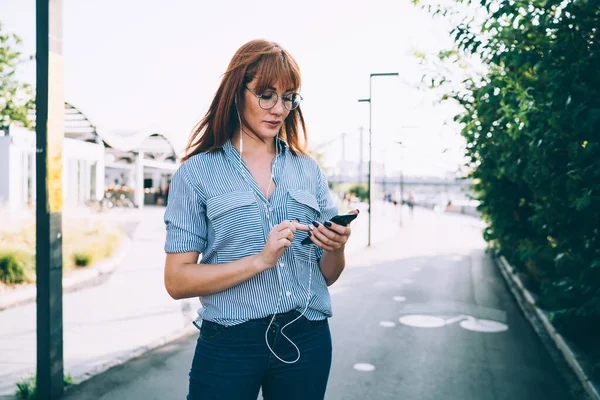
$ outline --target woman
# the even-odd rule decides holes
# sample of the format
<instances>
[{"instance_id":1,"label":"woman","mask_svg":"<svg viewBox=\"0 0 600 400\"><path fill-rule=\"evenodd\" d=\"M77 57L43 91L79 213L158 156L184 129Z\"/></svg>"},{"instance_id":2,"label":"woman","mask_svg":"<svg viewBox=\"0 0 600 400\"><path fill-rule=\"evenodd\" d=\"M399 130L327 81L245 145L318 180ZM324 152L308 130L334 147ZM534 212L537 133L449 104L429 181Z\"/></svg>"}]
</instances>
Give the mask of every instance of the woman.
<instances>
[{"instance_id":1,"label":"woman","mask_svg":"<svg viewBox=\"0 0 600 400\"><path fill-rule=\"evenodd\" d=\"M188 399L256 399L261 387L264 399L323 399L331 362L331 338L327 319L332 315L328 286L337 280L345 266L344 247L351 233L350 228L328 222L338 211L330 195L326 178L314 160L307 155L305 125L299 105L302 98L298 93L301 81L298 67L294 59L276 43L254 40L242 46L234 55L206 115L197 126L189 142L183 162L171 181L168 206L165 215L167 234L166 244L165 285L169 294L176 299L199 296L202 305L196 325L201 327L190 374ZM314 245L303 245L299 242L308 236Z\"/></svg>"}]
</instances>

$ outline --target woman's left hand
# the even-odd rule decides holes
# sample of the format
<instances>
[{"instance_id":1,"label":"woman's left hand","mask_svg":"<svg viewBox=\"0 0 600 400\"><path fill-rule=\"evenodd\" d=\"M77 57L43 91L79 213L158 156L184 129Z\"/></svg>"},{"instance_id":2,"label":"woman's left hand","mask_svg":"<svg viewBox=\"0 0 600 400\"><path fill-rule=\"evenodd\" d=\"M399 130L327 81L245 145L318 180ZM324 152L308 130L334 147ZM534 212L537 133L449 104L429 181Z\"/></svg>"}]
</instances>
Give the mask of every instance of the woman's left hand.
<instances>
[{"instance_id":1,"label":"woman's left hand","mask_svg":"<svg viewBox=\"0 0 600 400\"><path fill-rule=\"evenodd\" d=\"M350 224L346 226L339 225L329 221L322 224L316 221L312 225L308 225L311 229L310 236L311 241L319 247L326 251L332 252L339 251L343 251L348 240L351 234ZM349 213L358 215L359 210L355 209L348 212Z\"/></svg>"}]
</instances>

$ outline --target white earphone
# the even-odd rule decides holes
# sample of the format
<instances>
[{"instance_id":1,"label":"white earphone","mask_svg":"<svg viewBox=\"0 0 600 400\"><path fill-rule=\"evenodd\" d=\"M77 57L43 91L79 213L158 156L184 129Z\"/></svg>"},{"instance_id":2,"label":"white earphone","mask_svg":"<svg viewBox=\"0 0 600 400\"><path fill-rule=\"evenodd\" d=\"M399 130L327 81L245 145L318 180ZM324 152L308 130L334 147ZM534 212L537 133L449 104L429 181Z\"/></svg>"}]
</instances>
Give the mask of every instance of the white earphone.
<instances>
[{"instance_id":1,"label":"white earphone","mask_svg":"<svg viewBox=\"0 0 600 400\"><path fill-rule=\"evenodd\" d=\"M283 337L290 342L297 352L297 356L295 360L291 361L284 360L277 355L271 347L268 341L268 333L278 311L281 301L283 293L283 281L282 281L280 268L278 262L275 267L280 285L277 303L270 322L265 332L265 342L271 353L280 361L287 364L295 364L300 358L300 351L296 344L283 332L285 328L302 317L306 311L310 302L311 296L312 268L312 249L309 249L309 260L308 264L309 268L309 282L307 290L307 301L304 309L300 315L282 327L280 331ZM279 156L279 133L278 131L275 144L276 146L276 156L271 169L271 178L267 190L267 197L269 195L271 184L274 180L274 172ZM238 109L237 94L234 99L240 127L240 163L243 163L242 155L243 153L243 133L241 117ZM273 226L270 219L268 218L270 230L272 230ZM271 203L268 199L266 203ZM266 210L268 207L266 204L265 206Z\"/></svg>"}]
</instances>

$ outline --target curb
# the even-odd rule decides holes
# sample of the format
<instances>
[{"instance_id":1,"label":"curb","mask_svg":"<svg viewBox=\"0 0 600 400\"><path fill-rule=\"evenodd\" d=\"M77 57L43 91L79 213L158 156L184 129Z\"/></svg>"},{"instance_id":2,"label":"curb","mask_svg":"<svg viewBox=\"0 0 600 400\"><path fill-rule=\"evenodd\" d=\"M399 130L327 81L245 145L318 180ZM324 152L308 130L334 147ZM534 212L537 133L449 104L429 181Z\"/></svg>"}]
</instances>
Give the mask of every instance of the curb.
<instances>
[{"instance_id":1,"label":"curb","mask_svg":"<svg viewBox=\"0 0 600 400\"><path fill-rule=\"evenodd\" d=\"M73 292L85 288L98 285L105 281L123 261L131 248L132 240L124 234L121 245L112 257L98 262L89 267L79 271L76 271L63 278L63 294ZM30 284L25 287L12 290L2 294L0 297L0 311L14 307L34 302L36 301L37 293L37 289L35 284Z\"/></svg>"},{"instance_id":2,"label":"curb","mask_svg":"<svg viewBox=\"0 0 600 400\"><path fill-rule=\"evenodd\" d=\"M195 332L199 332L197 328L191 323L186 326L147 344L131 350L125 354L93 368L86 372L73 376L74 384L65 388L63 395L67 395L70 390L90 379L105 372L111 368L125 363L133 359L141 356L148 352L158 348L162 346L191 334Z\"/></svg>"},{"instance_id":3,"label":"curb","mask_svg":"<svg viewBox=\"0 0 600 400\"><path fill-rule=\"evenodd\" d=\"M600 393L583 369L576 356L564 339L556 330L544 312L537 306L534 298L531 293L527 290L518 276L514 273L514 269L506 260L503 256L495 257L502 275L503 275L515 297L522 296L530 309L542 323L549 336L550 336L568 364L575 374L590 397L594 400L600 400ZM522 308L521 302L518 302Z\"/></svg>"}]
</instances>

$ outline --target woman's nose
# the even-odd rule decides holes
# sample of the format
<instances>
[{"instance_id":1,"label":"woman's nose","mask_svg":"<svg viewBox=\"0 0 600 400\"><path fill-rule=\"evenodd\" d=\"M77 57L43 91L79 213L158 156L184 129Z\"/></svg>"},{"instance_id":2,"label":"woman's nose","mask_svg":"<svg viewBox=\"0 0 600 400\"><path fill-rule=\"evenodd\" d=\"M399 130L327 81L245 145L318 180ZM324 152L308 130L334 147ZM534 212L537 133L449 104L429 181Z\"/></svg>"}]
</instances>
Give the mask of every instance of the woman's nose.
<instances>
[{"instance_id":1,"label":"woman's nose","mask_svg":"<svg viewBox=\"0 0 600 400\"><path fill-rule=\"evenodd\" d=\"M283 100L281 96L279 96L275 105L271 109L271 111L275 114L280 115L284 113L285 109L283 106Z\"/></svg>"}]
</instances>

